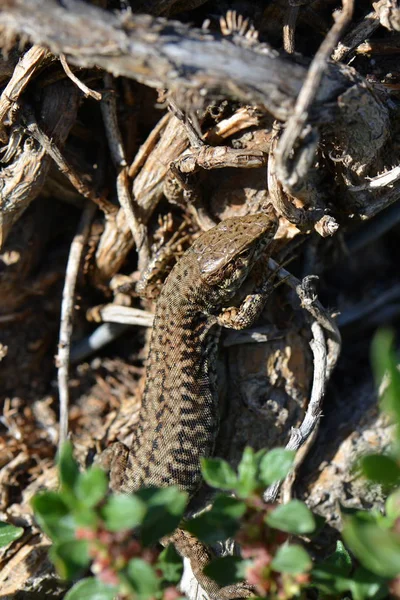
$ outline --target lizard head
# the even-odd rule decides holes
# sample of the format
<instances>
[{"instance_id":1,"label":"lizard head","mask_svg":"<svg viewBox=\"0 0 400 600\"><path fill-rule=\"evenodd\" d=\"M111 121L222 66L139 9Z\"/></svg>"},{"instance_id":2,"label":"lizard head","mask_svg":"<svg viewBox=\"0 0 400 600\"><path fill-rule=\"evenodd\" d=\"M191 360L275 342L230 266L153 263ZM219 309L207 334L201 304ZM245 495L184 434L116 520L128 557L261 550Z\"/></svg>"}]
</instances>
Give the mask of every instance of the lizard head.
<instances>
[{"instance_id":1,"label":"lizard head","mask_svg":"<svg viewBox=\"0 0 400 600\"><path fill-rule=\"evenodd\" d=\"M266 212L240 217L234 217L221 222L215 227L198 238L192 247L192 251L196 254L202 280L210 286L217 286L225 291L227 295L232 295L238 290L257 259L263 254L275 235L278 225L278 221L271 206Z\"/></svg>"}]
</instances>

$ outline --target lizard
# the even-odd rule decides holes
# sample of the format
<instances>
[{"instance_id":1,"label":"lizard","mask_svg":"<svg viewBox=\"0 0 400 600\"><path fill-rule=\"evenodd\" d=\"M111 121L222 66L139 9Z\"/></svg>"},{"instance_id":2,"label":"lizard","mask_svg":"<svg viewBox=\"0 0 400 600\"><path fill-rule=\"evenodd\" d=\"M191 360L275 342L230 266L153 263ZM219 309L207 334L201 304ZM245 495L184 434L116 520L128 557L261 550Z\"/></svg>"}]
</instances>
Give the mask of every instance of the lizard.
<instances>
[{"instance_id":1,"label":"lizard","mask_svg":"<svg viewBox=\"0 0 400 600\"><path fill-rule=\"evenodd\" d=\"M142 487L163 487L174 485L192 497L201 485L200 458L212 455L217 434L219 421L216 364L219 337L222 326L240 330L252 324L259 315L273 286L266 275L268 259L278 224L276 215L270 205L261 213L226 219L213 228L201 234L176 264L166 279L157 302L146 372L146 383L137 426L131 448L117 441L103 452L98 463L110 473L110 487L114 492L133 493ZM236 598L252 595L249 586L242 584L221 588L201 571L210 558L207 549L187 532L179 529L167 539L173 542L179 553L190 560L193 571L199 582L211 598ZM251 272L255 273L257 281L252 291L236 306L229 306Z\"/></svg>"}]
</instances>

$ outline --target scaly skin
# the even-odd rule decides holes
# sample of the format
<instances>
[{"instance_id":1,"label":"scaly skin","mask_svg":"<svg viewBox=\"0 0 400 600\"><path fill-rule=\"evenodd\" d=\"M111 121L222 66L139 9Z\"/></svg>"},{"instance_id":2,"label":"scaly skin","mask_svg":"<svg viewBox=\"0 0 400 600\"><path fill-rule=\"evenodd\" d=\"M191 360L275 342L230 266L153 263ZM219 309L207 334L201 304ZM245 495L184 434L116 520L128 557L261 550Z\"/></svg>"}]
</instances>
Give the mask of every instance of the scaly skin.
<instances>
[{"instance_id":1,"label":"scaly skin","mask_svg":"<svg viewBox=\"0 0 400 600\"><path fill-rule=\"evenodd\" d=\"M277 228L277 219L271 208L265 213L228 219L199 237L172 270L163 287L158 300L150 347L146 377L146 383L139 420L132 446L128 451L120 444L106 452L102 462L110 467L112 490L131 493L144 486L162 487L175 485L192 496L201 484L200 458L212 455L218 428L218 399L216 383L217 346L221 325L241 329L252 324L262 310L271 287L265 280L265 266L267 262L269 247ZM263 279L255 291L245 297L238 307L228 306L258 261L257 271L262 270ZM173 538L179 551L186 556L185 547L187 534L180 538L178 529ZM229 597L239 597L237 592ZM214 588L210 595L216 596Z\"/></svg>"}]
</instances>

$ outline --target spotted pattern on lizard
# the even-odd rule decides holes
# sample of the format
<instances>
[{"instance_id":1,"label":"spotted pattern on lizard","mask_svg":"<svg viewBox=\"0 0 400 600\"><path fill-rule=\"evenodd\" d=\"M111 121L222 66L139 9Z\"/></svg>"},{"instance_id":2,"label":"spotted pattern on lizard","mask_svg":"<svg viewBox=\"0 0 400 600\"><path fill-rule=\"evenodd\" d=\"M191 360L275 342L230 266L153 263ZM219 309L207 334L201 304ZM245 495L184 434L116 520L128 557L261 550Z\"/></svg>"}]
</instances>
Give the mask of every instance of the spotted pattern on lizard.
<instances>
[{"instance_id":1,"label":"spotted pattern on lizard","mask_svg":"<svg viewBox=\"0 0 400 600\"><path fill-rule=\"evenodd\" d=\"M259 259L266 265L270 245L277 228L277 220L271 208L263 213L227 219L199 237L171 271L163 287L157 303L146 373L146 383L139 420L131 448L124 457L120 452L111 459L111 489L131 493L142 487L175 485L193 495L201 483L200 458L212 455L218 428L218 405L216 373L217 348L221 325L241 329L251 324L263 309L268 286L262 281L257 289L246 297L238 308L228 306Z\"/></svg>"}]
</instances>

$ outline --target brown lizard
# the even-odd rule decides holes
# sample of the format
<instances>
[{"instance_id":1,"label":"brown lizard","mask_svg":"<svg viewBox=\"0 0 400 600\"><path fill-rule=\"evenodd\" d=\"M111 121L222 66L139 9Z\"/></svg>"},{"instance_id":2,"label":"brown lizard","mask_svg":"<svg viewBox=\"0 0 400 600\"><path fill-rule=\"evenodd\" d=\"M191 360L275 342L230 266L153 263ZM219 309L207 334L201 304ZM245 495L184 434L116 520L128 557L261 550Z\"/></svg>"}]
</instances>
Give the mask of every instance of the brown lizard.
<instances>
[{"instance_id":1,"label":"brown lizard","mask_svg":"<svg viewBox=\"0 0 400 600\"><path fill-rule=\"evenodd\" d=\"M270 206L264 213L227 219L200 236L174 267L163 286L156 308L146 375L146 385L134 440L130 449L118 442L106 450L101 457L100 464L110 471L110 486L114 491L132 493L144 486L164 487L174 485L185 491L192 497L201 484L200 458L210 456L213 452L219 422L216 371L217 347L221 326L242 329L252 324L260 313L272 286L266 275L266 266L272 240L277 228L277 218ZM209 560L209 554L203 545L186 532L179 529L167 540L173 542L181 554L191 560L192 571L211 598L236 598L252 595L246 584L220 588L201 572ZM260 279L254 290L236 307L228 306L252 270Z\"/></svg>"}]
</instances>

